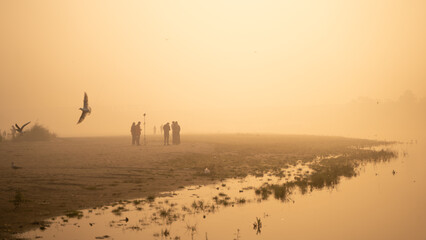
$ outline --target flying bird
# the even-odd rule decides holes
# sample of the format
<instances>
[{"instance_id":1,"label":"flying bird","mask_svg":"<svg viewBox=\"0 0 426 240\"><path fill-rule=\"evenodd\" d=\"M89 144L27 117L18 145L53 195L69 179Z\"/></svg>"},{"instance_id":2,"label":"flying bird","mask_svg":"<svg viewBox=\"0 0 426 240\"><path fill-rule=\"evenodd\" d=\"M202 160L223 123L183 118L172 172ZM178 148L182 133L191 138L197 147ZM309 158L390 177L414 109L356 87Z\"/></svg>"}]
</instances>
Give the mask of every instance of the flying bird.
<instances>
[{"instance_id":1,"label":"flying bird","mask_svg":"<svg viewBox=\"0 0 426 240\"><path fill-rule=\"evenodd\" d=\"M28 122L23 125L21 126L23 127L19 127L19 125L15 124L16 130L17 131L20 133L24 133L23 132L24 127L28 125L30 122Z\"/></svg>"},{"instance_id":2,"label":"flying bird","mask_svg":"<svg viewBox=\"0 0 426 240\"><path fill-rule=\"evenodd\" d=\"M82 111L82 113L79 120L77 124L81 123L85 118L88 113L90 116L91 110L91 109L88 105L88 97L86 92L85 91L84 98L84 103L83 108L80 108L78 109Z\"/></svg>"}]
</instances>

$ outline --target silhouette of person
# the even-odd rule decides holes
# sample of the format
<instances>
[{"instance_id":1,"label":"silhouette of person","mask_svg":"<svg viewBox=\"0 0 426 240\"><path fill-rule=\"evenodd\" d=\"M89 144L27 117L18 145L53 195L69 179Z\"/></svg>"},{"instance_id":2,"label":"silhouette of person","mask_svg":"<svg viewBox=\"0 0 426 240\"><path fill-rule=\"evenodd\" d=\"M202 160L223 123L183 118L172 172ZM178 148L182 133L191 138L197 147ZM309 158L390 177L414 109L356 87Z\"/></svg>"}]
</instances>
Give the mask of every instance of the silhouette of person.
<instances>
[{"instance_id":1,"label":"silhouette of person","mask_svg":"<svg viewBox=\"0 0 426 240\"><path fill-rule=\"evenodd\" d=\"M175 125L175 133L176 131L175 136L176 138L175 143L177 145L181 144L180 143L180 130L181 130L180 126L176 120Z\"/></svg>"},{"instance_id":2,"label":"silhouette of person","mask_svg":"<svg viewBox=\"0 0 426 240\"><path fill-rule=\"evenodd\" d=\"M142 130L140 124L141 126L141 122L140 121L136 124L135 128L136 144L139 145L140 145L140 140L141 132Z\"/></svg>"},{"instance_id":3,"label":"silhouette of person","mask_svg":"<svg viewBox=\"0 0 426 240\"><path fill-rule=\"evenodd\" d=\"M154 135L156 135L156 126L154 126L153 131Z\"/></svg>"},{"instance_id":4,"label":"silhouette of person","mask_svg":"<svg viewBox=\"0 0 426 240\"><path fill-rule=\"evenodd\" d=\"M135 122L133 122L131 128L130 133L131 131L132 139L132 145L135 145L136 141L136 127Z\"/></svg>"},{"instance_id":5,"label":"silhouette of person","mask_svg":"<svg viewBox=\"0 0 426 240\"><path fill-rule=\"evenodd\" d=\"M174 121L173 120L171 125L172 133L172 144L175 145L176 143L176 122Z\"/></svg>"},{"instance_id":6,"label":"silhouette of person","mask_svg":"<svg viewBox=\"0 0 426 240\"><path fill-rule=\"evenodd\" d=\"M169 145L169 137L170 125L171 124L167 123L163 126L164 138L164 145Z\"/></svg>"},{"instance_id":7,"label":"silhouette of person","mask_svg":"<svg viewBox=\"0 0 426 240\"><path fill-rule=\"evenodd\" d=\"M163 126L164 128L163 124L161 125L160 126L160 133L162 136L163 132Z\"/></svg>"}]
</instances>

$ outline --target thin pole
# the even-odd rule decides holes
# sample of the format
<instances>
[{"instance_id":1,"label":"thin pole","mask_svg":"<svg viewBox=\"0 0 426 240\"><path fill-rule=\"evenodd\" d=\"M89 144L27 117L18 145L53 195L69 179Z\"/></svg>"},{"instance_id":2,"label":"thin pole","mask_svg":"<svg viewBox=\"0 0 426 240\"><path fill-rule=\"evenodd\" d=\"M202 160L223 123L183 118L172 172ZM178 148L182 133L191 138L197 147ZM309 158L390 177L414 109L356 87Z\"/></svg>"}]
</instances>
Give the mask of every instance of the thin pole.
<instances>
[{"instance_id":1,"label":"thin pole","mask_svg":"<svg viewBox=\"0 0 426 240\"><path fill-rule=\"evenodd\" d=\"M146 141L145 128L146 130L145 123L145 119L146 113L144 113L143 117L144 115L144 145L146 145Z\"/></svg>"}]
</instances>

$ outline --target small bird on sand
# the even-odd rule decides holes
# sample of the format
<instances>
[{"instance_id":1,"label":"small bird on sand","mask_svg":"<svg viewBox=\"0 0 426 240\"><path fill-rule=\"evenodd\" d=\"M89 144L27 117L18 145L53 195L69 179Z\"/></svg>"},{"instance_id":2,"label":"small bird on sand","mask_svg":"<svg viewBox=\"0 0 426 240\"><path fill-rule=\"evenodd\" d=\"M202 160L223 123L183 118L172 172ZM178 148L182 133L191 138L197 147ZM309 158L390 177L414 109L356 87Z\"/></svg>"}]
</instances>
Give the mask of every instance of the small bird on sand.
<instances>
[{"instance_id":1,"label":"small bird on sand","mask_svg":"<svg viewBox=\"0 0 426 240\"><path fill-rule=\"evenodd\" d=\"M82 111L82 113L78 122L76 123L78 124L82 122L85 118L88 113L90 116L91 110L91 109L88 104L88 97L86 92L85 91L84 98L84 103L83 108L80 108L78 109Z\"/></svg>"},{"instance_id":2,"label":"small bird on sand","mask_svg":"<svg viewBox=\"0 0 426 240\"><path fill-rule=\"evenodd\" d=\"M395 169L394 171L393 169L392 174L395 175L396 173Z\"/></svg>"},{"instance_id":3,"label":"small bird on sand","mask_svg":"<svg viewBox=\"0 0 426 240\"><path fill-rule=\"evenodd\" d=\"M15 124L16 130L17 132L22 133L23 133L23 131L24 127L28 125L28 124L32 122L28 122L23 125L21 126L23 127L19 127L19 125Z\"/></svg>"},{"instance_id":4,"label":"small bird on sand","mask_svg":"<svg viewBox=\"0 0 426 240\"><path fill-rule=\"evenodd\" d=\"M22 167L15 166L13 161L11 164L12 169L17 170L18 169L22 169Z\"/></svg>"}]
</instances>

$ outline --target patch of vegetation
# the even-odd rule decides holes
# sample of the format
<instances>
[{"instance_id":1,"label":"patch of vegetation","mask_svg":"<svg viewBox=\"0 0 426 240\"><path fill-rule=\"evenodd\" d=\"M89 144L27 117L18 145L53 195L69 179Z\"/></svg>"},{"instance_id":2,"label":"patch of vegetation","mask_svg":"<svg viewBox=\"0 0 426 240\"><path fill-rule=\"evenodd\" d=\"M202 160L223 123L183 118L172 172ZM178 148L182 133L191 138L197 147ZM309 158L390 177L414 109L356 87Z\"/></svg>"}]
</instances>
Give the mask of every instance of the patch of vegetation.
<instances>
[{"instance_id":1,"label":"patch of vegetation","mask_svg":"<svg viewBox=\"0 0 426 240\"><path fill-rule=\"evenodd\" d=\"M160 212L160 217L165 218L166 218L170 216L172 212L172 209L168 209L168 210L165 209L161 209Z\"/></svg>"},{"instance_id":2,"label":"patch of vegetation","mask_svg":"<svg viewBox=\"0 0 426 240\"><path fill-rule=\"evenodd\" d=\"M150 196L147 197L148 202L154 202L155 200L155 196L150 195Z\"/></svg>"},{"instance_id":3,"label":"patch of vegetation","mask_svg":"<svg viewBox=\"0 0 426 240\"><path fill-rule=\"evenodd\" d=\"M266 187L261 187L257 189L255 189L255 194L257 195L261 195L262 197L262 199L266 200L272 192L271 190ZM268 186L270 185L265 185Z\"/></svg>"},{"instance_id":4,"label":"patch of vegetation","mask_svg":"<svg viewBox=\"0 0 426 240\"><path fill-rule=\"evenodd\" d=\"M167 229L163 229L165 230L161 230L161 236L163 236L167 238L170 234L170 231Z\"/></svg>"},{"instance_id":5,"label":"patch of vegetation","mask_svg":"<svg viewBox=\"0 0 426 240\"><path fill-rule=\"evenodd\" d=\"M76 218L81 219L83 216L83 212L81 211L75 210L71 210L73 211L69 211L64 215L67 216L69 218Z\"/></svg>"},{"instance_id":6,"label":"patch of vegetation","mask_svg":"<svg viewBox=\"0 0 426 240\"><path fill-rule=\"evenodd\" d=\"M213 198L213 199L217 205L220 205L227 206L232 204L233 206L234 202L230 202L230 197L223 193L219 193L219 195L214 197Z\"/></svg>"},{"instance_id":7,"label":"patch of vegetation","mask_svg":"<svg viewBox=\"0 0 426 240\"><path fill-rule=\"evenodd\" d=\"M56 138L56 134L55 134L51 132L45 127L37 123L36 122L28 131L24 131L23 133L18 135L14 140L17 141L47 141Z\"/></svg>"},{"instance_id":8,"label":"patch of vegetation","mask_svg":"<svg viewBox=\"0 0 426 240\"><path fill-rule=\"evenodd\" d=\"M118 216L119 216L123 213L122 212L128 211L129 210L124 207L124 206L120 206L112 210L112 213Z\"/></svg>"},{"instance_id":9,"label":"patch of vegetation","mask_svg":"<svg viewBox=\"0 0 426 240\"><path fill-rule=\"evenodd\" d=\"M265 183L259 188L255 189L255 194L261 196L265 201L272 193L275 198L284 201L289 200L289 196L291 195L294 188L298 188L302 194L307 193L309 187L310 192L314 189L333 188L340 182L341 177L351 178L357 175L357 170L359 165L365 162L373 162L388 161L392 158L396 157L396 153L388 151L359 150L350 155L344 155L334 158L325 158L320 161L315 163L310 166L314 171L306 178L295 178L295 181L289 182L282 184L271 184Z\"/></svg>"},{"instance_id":10,"label":"patch of vegetation","mask_svg":"<svg viewBox=\"0 0 426 240\"><path fill-rule=\"evenodd\" d=\"M256 230L256 234L260 234L261 232L262 227L262 223L260 218L256 217L256 221L253 224L253 229Z\"/></svg>"},{"instance_id":11,"label":"patch of vegetation","mask_svg":"<svg viewBox=\"0 0 426 240\"><path fill-rule=\"evenodd\" d=\"M191 205L192 208L197 211L204 211L207 206L205 206L204 201L202 200L198 200L200 201L193 201L193 203Z\"/></svg>"}]
</instances>

